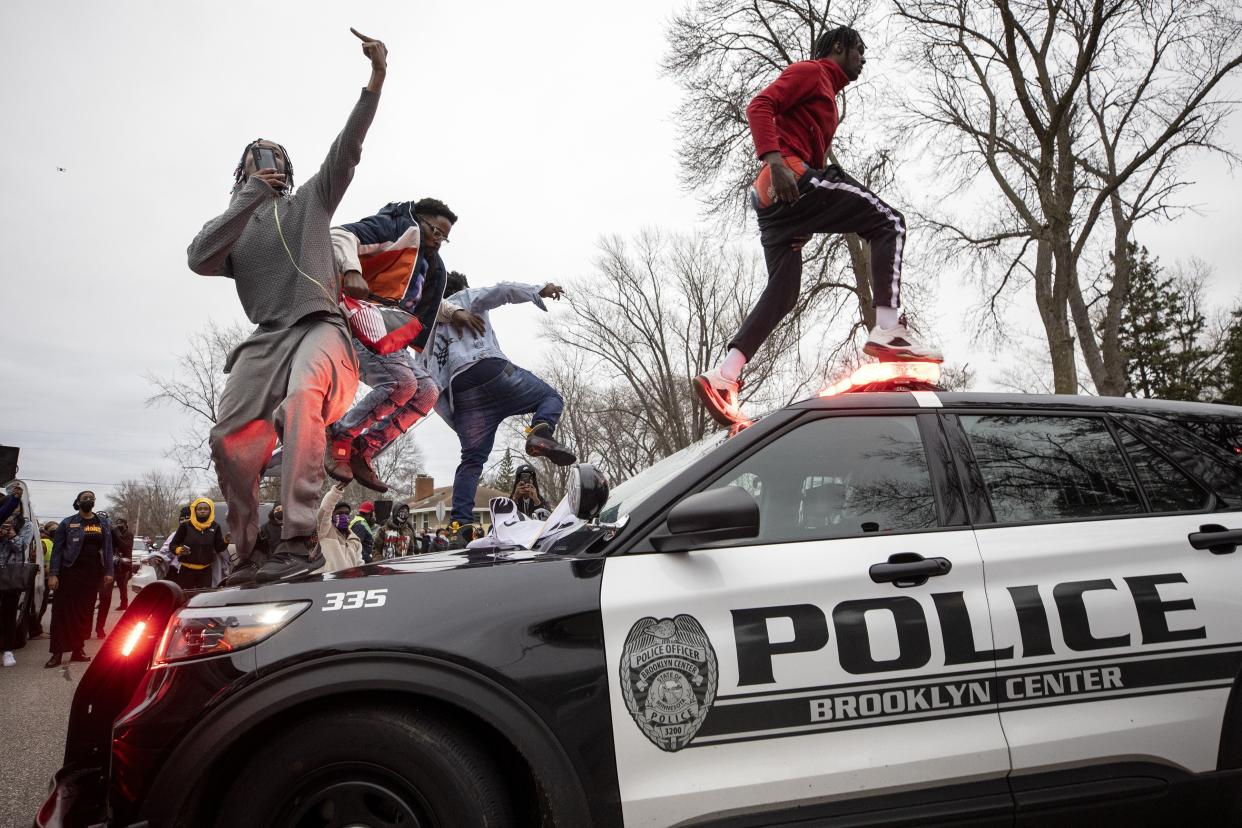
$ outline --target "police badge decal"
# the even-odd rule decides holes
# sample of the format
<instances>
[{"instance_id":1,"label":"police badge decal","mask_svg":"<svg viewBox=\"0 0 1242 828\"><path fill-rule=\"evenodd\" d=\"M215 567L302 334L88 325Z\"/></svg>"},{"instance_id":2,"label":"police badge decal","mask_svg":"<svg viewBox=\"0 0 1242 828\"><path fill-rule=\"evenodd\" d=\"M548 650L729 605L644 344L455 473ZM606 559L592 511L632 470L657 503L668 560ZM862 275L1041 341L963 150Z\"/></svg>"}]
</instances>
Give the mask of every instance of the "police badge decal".
<instances>
[{"instance_id":1,"label":"police badge decal","mask_svg":"<svg viewBox=\"0 0 1242 828\"><path fill-rule=\"evenodd\" d=\"M717 687L717 657L702 626L693 616L683 614L670 619L642 618L634 624L626 638L620 665L621 687L628 711L638 726L651 742L664 751L675 752L687 746L699 730L715 698Z\"/></svg>"}]
</instances>

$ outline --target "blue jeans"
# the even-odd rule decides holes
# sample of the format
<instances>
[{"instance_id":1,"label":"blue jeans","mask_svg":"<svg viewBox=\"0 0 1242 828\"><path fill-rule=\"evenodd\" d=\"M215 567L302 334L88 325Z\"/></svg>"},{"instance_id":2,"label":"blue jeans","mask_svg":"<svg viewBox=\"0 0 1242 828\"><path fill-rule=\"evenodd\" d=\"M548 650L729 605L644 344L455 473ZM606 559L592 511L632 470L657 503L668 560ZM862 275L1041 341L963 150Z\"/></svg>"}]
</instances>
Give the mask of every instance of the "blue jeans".
<instances>
[{"instance_id":1,"label":"blue jeans","mask_svg":"<svg viewBox=\"0 0 1242 828\"><path fill-rule=\"evenodd\" d=\"M461 445L461 461L456 471L453 490L452 519L464 524L473 521L475 495L484 465L493 447L496 433L503 420L511 416L533 413L532 424L545 423L554 429L563 412L563 401L558 392L545 382L525 369L509 364L502 373L481 385L453 393L453 424Z\"/></svg>"},{"instance_id":2,"label":"blue jeans","mask_svg":"<svg viewBox=\"0 0 1242 828\"><path fill-rule=\"evenodd\" d=\"M370 392L353 406L332 429L334 436L351 438L361 436L367 444L366 455L374 457L428 413L438 397L438 388L422 364L406 349L385 355L377 355L354 340L353 347L359 361L361 382L370 387Z\"/></svg>"}]
</instances>

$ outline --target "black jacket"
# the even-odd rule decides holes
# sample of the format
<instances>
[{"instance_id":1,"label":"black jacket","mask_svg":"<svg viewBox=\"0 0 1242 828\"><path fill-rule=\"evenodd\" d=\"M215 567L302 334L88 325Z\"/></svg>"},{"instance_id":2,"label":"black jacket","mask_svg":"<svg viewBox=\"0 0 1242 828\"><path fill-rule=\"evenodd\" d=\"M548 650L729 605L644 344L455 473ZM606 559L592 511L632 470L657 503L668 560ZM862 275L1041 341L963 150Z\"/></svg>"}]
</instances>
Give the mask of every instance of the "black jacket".
<instances>
[{"instance_id":1,"label":"black jacket","mask_svg":"<svg viewBox=\"0 0 1242 828\"><path fill-rule=\"evenodd\" d=\"M176 555L178 547L185 546L190 552L178 556L184 566L199 569L212 565L216 553L227 548L223 533L218 523L214 522L202 530L187 522L179 526L169 547Z\"/></svg>"}]
</instances>

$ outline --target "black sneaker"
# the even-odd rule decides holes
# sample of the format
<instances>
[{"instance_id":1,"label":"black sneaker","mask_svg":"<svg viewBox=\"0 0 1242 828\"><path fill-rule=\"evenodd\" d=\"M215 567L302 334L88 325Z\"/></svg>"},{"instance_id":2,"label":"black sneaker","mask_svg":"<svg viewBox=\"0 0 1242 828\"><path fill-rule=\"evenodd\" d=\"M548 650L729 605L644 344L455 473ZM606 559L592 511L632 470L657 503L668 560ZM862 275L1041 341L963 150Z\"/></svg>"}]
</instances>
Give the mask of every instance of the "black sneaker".
<instances>
[{"instance_id":1,"label":"black sneaker","mask_svg":"<svg viewBox=\"0 0 1242 828\"><path fill-rule=\"evenodd\" d=\"M325 565L325 559L321 552L319 544L308 537L281 540L273 555L258 570L255 577L255 583L266 583L274 581L290 579L317 571Z\"/></svg>"},{"instance_id":2,"label":"black sneaker","mask_svg":"<svg viewBox=\"0 0 1242 828\"><path fill-rule=\"evenodd\" d=\"M353 479L365 487L379 493L385 493L389 487L380 479L371 464L370 460L366 455L366 451L369 446L362 438L356 438L351 445L352 450L349 459Z\"/></svg>"},{"instance_id":3,"label":"black sneaker","mask_svg":"<svg viewBox=\"0 0 1242 828\"><path fill-rule=\"evenodd\" d=\"M552 435L552 427L546 423L536 423L528 431L528 435L525 446L526 455L538 457L546 457L554 464L560 466L567 466L576 462L576 456L570 448L558 442Z\"/></svg>"},{"instance_id":4,"label":"black sneaker","mask_svg":"<svg viewBox=\"0 0 1242 828\"><path fill-rule=\"evenodd\" d=\"M221 586L239 586L254 583L260 568L258 564L253 561L248 561L240 564L221 582Z\"/></svg>"}]
</instances>

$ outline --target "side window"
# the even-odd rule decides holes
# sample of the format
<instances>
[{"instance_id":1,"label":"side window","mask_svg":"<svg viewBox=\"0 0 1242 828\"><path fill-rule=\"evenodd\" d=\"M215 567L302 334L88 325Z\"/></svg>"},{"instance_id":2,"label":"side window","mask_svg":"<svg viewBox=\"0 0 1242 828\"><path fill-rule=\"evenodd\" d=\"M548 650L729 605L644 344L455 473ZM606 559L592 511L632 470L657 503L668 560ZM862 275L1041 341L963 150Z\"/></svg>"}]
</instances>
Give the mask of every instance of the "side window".
<instances>
[{"instance_id":1,"label":"side window","mask_svg":"<svg viewBox=\"0 0 1242 828\"><path fill-rule=\"evenodd\" d=\"M1116 432L1135 469L1141 485L1153 512L1197 511L1208 506L1209 493L1172 463L1127 430L1119 427Z\"/></svg>"},{"instance_id":2,"label":"side window","mask_svg":"<svg viewBox=\"0 0 1242 828\"><path fill-rule=\"evenodd\" d=\"M1212 420L1183 417L1169 417L1199 437L1235 455L1242 455L1242 421Z\"/></svg>"},{"instance_id":3,"label":"side window","mask_svg":"<svg viewBox=\"0 0 1242 828\"><path fill-rule=\"evenodd\" d=\"M1064 520L1143 513L1144 509L1133 479L1103 419L1083 417L986 415L960 417L980 468L998 523Z\"/></svg>"},{"instance_id":4,"label":"side window","mask_svg":"<svg viewBox=\"0 0 1242 828\"><path fill-rule=\"evenodd\" d=\"M863 416L820 418L783 435L723 474L710 488L737 486L752 494L760 505L760 536L752 542L781 542L856 536L864 533L906 531L937 526L937 513L926 457L914 416Z\"/></svg>"},{"instance_id":5,"label":"side window","mask_svg":"<svg viewBox=\"0 0 1242 828\"><path fill-rule=\"evenodd\" d=\"M1214 491L1225 508L1242 508L1242 461L1237 456L1166 420L1148 415L1126 414L1118 417L1127 427L1131 428L1142 438L1164 451L1177 463Z\"/></svg>"}]
</instances>

